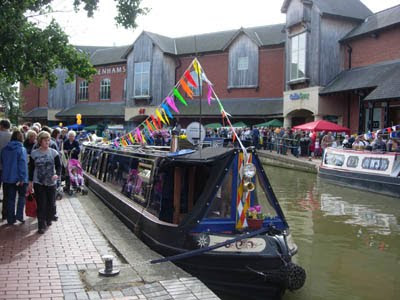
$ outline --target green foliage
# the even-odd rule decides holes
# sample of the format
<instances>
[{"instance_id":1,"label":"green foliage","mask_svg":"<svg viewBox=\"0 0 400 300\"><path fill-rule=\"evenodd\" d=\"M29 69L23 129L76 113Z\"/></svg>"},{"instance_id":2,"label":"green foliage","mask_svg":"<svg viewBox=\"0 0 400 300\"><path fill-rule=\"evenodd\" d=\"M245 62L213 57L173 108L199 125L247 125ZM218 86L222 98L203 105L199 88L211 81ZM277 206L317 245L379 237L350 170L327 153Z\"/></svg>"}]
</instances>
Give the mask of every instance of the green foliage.
<instances>
[{"instance_id":1,"label":"green foliage","mask_svg":"<svg viewBox=\"0 0 400 300\"><path fill-rule=\"evenodd\" d=\"M22 113L22 103L16 86L13 86L6 82L4 79L0 78L0 105L4 108L6 117L10 119L11 123L18 124L18 120Z\"/></svg>"},{"instance_id":2,"label":"green foliage","mask_svg":"<svg viewBox=\"0 0 400 300\"><path fill-rule=\"evenodd\" d=\"M85 54L80 52L69 44L68 37L54 19L45 28L41 28L31 20L31 16L52 13L51 0L20 0L16 1L2 0L0 12L0 39L1 43L0 54L0 76L6 83L11 85L17 82L25 84L31 81L38 85L48 79L50 87L54 87L56 80L53 70L57 68L68 69L68 81L72 81L76 75L89 80L96 72ZM136 28L136 16L147 13L148 9L139 8L141 0L116 0L119 13L115 21L126 28ZM82 5L87 12L89 17L92 16L98 5L98 0L73 0L74 9L79 10Z\"/></svg>"}]
</instances>

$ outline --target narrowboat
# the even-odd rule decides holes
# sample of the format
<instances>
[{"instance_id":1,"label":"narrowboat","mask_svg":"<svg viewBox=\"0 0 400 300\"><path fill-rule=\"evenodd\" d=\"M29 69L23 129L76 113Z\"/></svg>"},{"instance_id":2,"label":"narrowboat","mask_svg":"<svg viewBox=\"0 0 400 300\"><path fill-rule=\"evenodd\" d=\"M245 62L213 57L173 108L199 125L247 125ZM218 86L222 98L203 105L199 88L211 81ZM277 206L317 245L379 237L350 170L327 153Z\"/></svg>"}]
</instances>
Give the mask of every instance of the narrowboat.
<instances>
[{"instance_id":1,"label":"narrowboat","mask_svg":"<svg viewBox=\"0 0 400 300\"><path fill-rule=\"evenodd\" d=\"M88 143L83 146L81 160L85 173L86 184L104 202L149 246L180 267L200 279L217 293L231 294L248 299L280 299L286 290L296 290L303 286L306 276L304 269L292 262L292 257L297 253L297 246L293 243L289 230L289 226L269 182L266 174L254 149L216 148L210 147L196 150L188 149L173 152L164 147L131 145L123 148L95 145ZM256 227L251 220L247 220L246 213L250 208L258 205L263 214Z\"/></svg>"},{"instance_id":2,"label":"narrowboat","mask_svg":"<svg viewBox=\"0 0 400 300\"><path fill-rule=\"evenodd\" d=\"M328 148L325 152L322 162L319 168L319 176L334 183L371 192L399 198L400 196L400 153L390 152L382 152L349 150L338 148Z\"/></svg>"}]
</instances>

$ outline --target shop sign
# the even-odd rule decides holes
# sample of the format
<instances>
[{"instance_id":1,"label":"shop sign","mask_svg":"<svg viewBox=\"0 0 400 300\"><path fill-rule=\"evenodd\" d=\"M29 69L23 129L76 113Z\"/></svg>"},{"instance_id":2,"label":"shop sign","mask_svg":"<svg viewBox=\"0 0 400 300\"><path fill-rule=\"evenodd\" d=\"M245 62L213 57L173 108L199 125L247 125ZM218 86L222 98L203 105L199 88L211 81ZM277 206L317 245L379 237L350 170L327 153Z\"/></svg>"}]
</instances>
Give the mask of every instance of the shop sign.
<instances>
[{"instance_id":1,"label":"shop sign","mask_svg":"<svg viewBox=\"0 0 400 300\"><path fill-rule=\"evenodd\" d=\"M124 66L120 66L116 67L106 67L97 69L97 75L105 75L121 73L125 73L126 71L126 67Z\"/></svg>"},{"instance_id":2,"label":"shop sign","mask_svg":"<svg viewBox=\"0 0 400 300\"><path fill-rule=\"evenodd\" d=\"M305 93L299 92L301 93L294 93L290 94L290 97L289 95L290 100L309 100L310 95L309 93Z\"/></svg>"}]
</instances>

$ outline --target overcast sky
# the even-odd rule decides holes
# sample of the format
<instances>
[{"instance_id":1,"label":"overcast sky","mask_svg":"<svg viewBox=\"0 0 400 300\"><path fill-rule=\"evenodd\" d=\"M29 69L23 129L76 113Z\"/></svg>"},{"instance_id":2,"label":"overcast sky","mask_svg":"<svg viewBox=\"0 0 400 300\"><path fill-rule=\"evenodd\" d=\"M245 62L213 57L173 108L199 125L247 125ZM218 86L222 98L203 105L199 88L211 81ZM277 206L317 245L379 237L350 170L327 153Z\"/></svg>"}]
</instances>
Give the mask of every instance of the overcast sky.
<instances>
[{"instance_id":1,"label":"overcast sky","mask_svg":"<svg viewBox=\"0 0 400 300\"><path fill-rule=\"evenodd\" d=\"M139 34L144 30L171 37L175 37L248 27L280 23L285 22L285 15L280 12L283 0L164 0L142 0L143 5L152 9L148 15L138 18L138 28L133 31L116 27L114 19L116 12L114 0L100 0L100 7L95 13L94 18L87 18L84 12L74 13L72 9L72 1L55 0L55 10L70 11L52 14L69 36L71 44L80 45L96 45L107 46L132 44ZM400 0L361 0L374 13L393 6L400 4ZM41 19L43 25L49 20Z\"/></svg>"}]
</instances>

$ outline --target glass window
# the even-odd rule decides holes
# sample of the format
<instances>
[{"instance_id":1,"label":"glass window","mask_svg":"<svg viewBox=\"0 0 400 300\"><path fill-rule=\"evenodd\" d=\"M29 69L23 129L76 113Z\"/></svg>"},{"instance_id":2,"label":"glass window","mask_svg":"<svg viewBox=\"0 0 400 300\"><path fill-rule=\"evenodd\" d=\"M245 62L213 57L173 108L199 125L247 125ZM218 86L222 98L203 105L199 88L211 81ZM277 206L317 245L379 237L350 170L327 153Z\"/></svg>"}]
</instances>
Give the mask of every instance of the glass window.
<instances>
[{"instance_id":1,"label":"glass window","mask_svg":"<svg viewBox=\"0 0 400 300\"><path fill-rule=\"evenodd\" d=\"M222 218L231 218L231 212L232 190L232 185L233 171L231 166L230 170L227 174L223 181L223 182L211 204L211 205L208 211L207 218L213 219Z\"/></svg>"},{"instance_id":2,"label":"glass window","mask_svg":"<svg viewBox=\"0 0 400 300\"><path fill-rule=\"evenodd\" d=\"M328 153L325 156L325 164L328 165L339 166L343 166L345 158L345 156L340 154Z\"/></svg>"},{"instance_id":3,"label":"glass window","mask_svg":"<svg viewBox=\"0 0 400 300\"><path fill-rule=\"evenodd\" d=\"M239 72L241 70L248 70L249 61L248 56L244 56L246 57L239 57L238 60L238 68Z\"/></svg>"},{"instance_id":4,"label":"glass window","mask_svg":"<svg viewBox=\"0 0 400 300\"><path fill-rule=\"evenodd\" d=\"M111 80L107 78L101 80L100 87L100 100L109 100L111 97Z\"/></svg>"},{"instance_id":5,"label":"glass window","mask_svg":"<svg viewBox=\"0 0 400 300\"><path fill-rule=\"evenodd\" d=\"M126 99L127 85L127 80L125 77L124 81L123 92L123 99Z\"/></svg>"},{"instance_id":6,"label":"glass window","mask_svg":"<svg viewBox=\"0 0 400 300\"><path fill-rule=\"evenodd\" d=\"M276 210L274 208L271 204L263 187L261 183L261 176L262 176L261 172L257 172L255 178L255 188L251 193L251 200L252 206L260 205L261 207L261 212L268 218L273 218L277 216Z\"/></svg>"},{"instance_id":7,"label":"glass window","mask_svg":"<svg viewBox=\"0 0 400 300\"><path fill-rule=\"evenodd\" d=\"M358 166L359 158L356 156L349 156L347 160L347 164L346 162L347 167L356 168Z\"/></svg>"},{"instance_id":8,"label":"glass window","mask_svg":"<svg viewBox=\"0 0 400 300\"><path fill-rule=\"evenodd\" d=\"M150 94L150 62L142 62L138 63L135 63L134 70L134 96L138 97L149 96Z\"/></svg>"},{"instance_id":9,"label":"glass window","mask_svg":"<svg viewBox=\"0 0 400 300\"><path fill-rule=\"evenodd\" d=\"M389 162L388 159L382 158L366 157L368 158L364 158L362 162L362 168L365 169L381 171L385 171L387 170L389 166Z\"/></svg>"},{"instance_id":10,"label":"glass window","mask_svg":"<svg viewBox=\"0 0 400 300\"><path fill-rule=\"evenodd\" d=\"M196 96L200 96L200 91L202 87L202 81L200 77L200 80L198 74L194 71L193 71L190 73L193 79L196 83L197 84L197 88L196 88L189 83L188 83L190 88L193 92L193 95Z\"/></svg>"},{"instance_id":11,"label":"glass window","mask_svg":"<svg viewBox=\"0 0 400 300\"><path fill-rule=\"evenodd\" d=\"M306 72L305 74L306 64L306 33L302 33L291 38L291 57L290 80L294 80L298 79L305 78Z\"/></svg>"},{"instance_id":12,"label":"glass window","mask_svg":"<svg viewBox=\"0 0 400 300\"><path fill-rule=\"evenodd\" d=\"M79 87L78 99L81 101L84 100L88 100L88 83L85 79L85 81L80 82Z\"/></svg>"}]
</instances>

